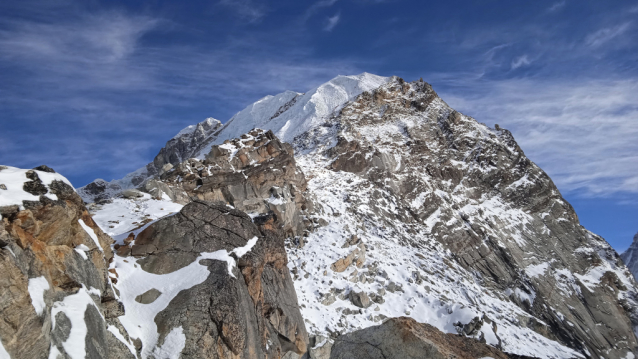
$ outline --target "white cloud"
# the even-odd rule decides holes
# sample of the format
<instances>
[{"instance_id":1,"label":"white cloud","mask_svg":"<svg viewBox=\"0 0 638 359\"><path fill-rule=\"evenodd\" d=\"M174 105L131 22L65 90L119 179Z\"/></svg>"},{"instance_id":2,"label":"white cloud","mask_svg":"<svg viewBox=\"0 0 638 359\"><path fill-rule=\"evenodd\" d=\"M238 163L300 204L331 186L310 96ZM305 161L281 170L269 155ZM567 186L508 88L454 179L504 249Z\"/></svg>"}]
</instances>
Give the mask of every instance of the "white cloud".
<instances>
[{"instance_id":1,"label":"white cloud","mask_svg":"<svg viewBox=\"0 0 638 359\"><path fill-rule=\"evenodd\" d=\"M496 123L512 131L517 141L526 154L549 174L561 191L576 193L583 196L610 196L622 193L638 193L638 102L638 80L596 80L582 81L513 79L499 81L466 83L464 89L459 87L441 92L441 96L454 108L492 126Z\"/></svg>"},{"instance_id":2,"label":"white cloud","mask_svg":"<svg viewBox=\"0 0 638 359\"><path fill-rule=\"evenodd\" d=\"M594 47L598 47L623 34L630 29L631 22L627 22L614 26L601 29L590 34L586 37L585 42L588 45Z\"/></svg>"},{"instance_id":3,"label":"white cloud","mask_svg":"<svg viewBox=\"0 0 638 359\"><path fill-rule=\"evenodd\" d=\"M328 18L327 20L327 24L324 27L324 31L328 31L329 32L333 30L340 20L340 13L338 13L333 16Z\"/></svg>"},{"instance_id":4,"label":"white cloud","mask_svg":"<svg viewBox=\"0 0 638 359\"><path fill-rule=\"evenodd\" d=\"M530 65L533 61L529 59L528 55L521 55L523 56L518 57L512 61L511 65L511 69L517 69L524 66Z\"/></svg>"}]
</instances>

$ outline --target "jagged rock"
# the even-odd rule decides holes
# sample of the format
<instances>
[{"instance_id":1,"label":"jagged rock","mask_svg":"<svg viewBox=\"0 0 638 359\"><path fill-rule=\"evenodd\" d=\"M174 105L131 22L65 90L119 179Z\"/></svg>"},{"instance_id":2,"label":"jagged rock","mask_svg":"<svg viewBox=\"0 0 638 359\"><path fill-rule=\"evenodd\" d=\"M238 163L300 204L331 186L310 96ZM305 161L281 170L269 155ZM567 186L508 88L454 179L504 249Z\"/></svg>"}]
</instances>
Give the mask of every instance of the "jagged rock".
<instances>
[{"instance_id":1,"label":"jagged rock","mask_svg":"<svg viewBox=\"0 0 638 359\"><path fill-rule=\"evenodd\" d=\"M331 339L325 336L316 336L311 338L310 343L310 348L308 351L308 355L310 359L329 359L332 347L334 343Z\"/></svg>"},{"instance_id":2,"label":"jagged rock","mask_svg":"<svg viewBox=\"0 0 638 359\"><path fill-rule=\"evenodd\" d=\"M497 349L481 343L477 340L452 334L446 334L427 324L418 323L412 318L401 317L388 320L381 325L360 330L337 337L331 349L330 359L361 359L414 358L428 358L445 359L449 358L468 359L475 359L487 357L498 359L508 359L507 355Z\"/></svg>"},{"instance_id":3,"label":"jagged rock","mask_svg":"<svg viewBox=\"0 0 638 359\"><path fill-rule=\"evenodd\" d=\"M633 238L633 242L627 250L620 255L623 261L631 272L635 278L638 278L638 232Z\"/></svg>"},{"instance_id":4,"label":"jagged rock","mask_svg":"<svg viewBox=\"0 0 638 359\"><path fill-rule=\"evenodd\" d=\"M184 204L196 199L229 204L240 210L253 214L263 214L272 213L275 225L281 225L287 236L301 236L311 225L304 220L304 214L312 208L312 203L304 195L307 184L304 174L297 169L292 147L276 138L272 132L255 129L240 138L229 140L224 144L212 146L205 160L190 159L176 165L174 170L161 175L160 179L147 181L146 188L154 197L161 197L160 192L167 194L173 201Z\"/></svg>"},{"instance_id":5,"label":"jagged rock","mask_svg":"<svg viewBox=\"0 0 638 359\"><path fill-rule=\"evenodd\" d=\"M258 227L247 214L224 205L197 200L186 205L179 213L154 222L136 236L133 247L123 246L118 249L118 256L130 255L140 258L126 257L120 260L133 261L145 271L158 275L168 275L197 263L210 272L202 282L180 291L154 319L158 329L159 343L142 342L142 353L150 353L176 330L182 330L186 341L180 356L187 358L229 357L252 358L278 358L288 352L302 354L307 351L308 337L298 306L296 293L287 266L287 257L284 245L284 233L270 222L264 222ZM160 300L164 294L158 295L162 288L139 295L135 300L142 303ZM221 252L232 255L214 258L228 258L234 266L223 260L197 258L207 253ZM252 240L252 245L242 252L236 252L237 248L247 246Z\"/></svg>"},{"instance_id":6,"label":"jagged rock","mask_svg":"<svg viewBox=\"0 0 638 359\"><path fill-rule=\"evenodd\" d=\"M365 261L365 257L366 249L364 243L359 243L356 248L345 257L338 260L331 265L331 269L336 272L344 272L350 265L354 263L358 269L364 266Z\"/></svg>"},{"instance_id":7,"label":"jagged rock","mask_svg":"<svg viewBox=\"0 0 638 359\"><path fill-rule=\"evenodd\" d=\"M45 165L41 165L32 169L35 170L36 170L49 173L57 173L53 169Z\"/></svg>"},{"instance_id":8,"label":"jagged rock","mask_svg":"<svg viewBox=\"0 0 638 359\"><path fill-rule=\"evenodd\" d=\"M85 186L78 189L78 192L86 203L96 202L99 199L106 199L117 196L122 190L143 187L146 181L165 173L178 164L192 157L196 157L198 153L210 145L212 141L216 138L215 135L222 126L221 122L213 118L209 118L195 125L189 126L181 131L169 141L166 144L159 152L152 162L121 179L108 182L101 179L97 179Z\"/></svg>"},{"instance_id":9,"label":"jagged rock","mask_svg":"<svg viewBox=\"0 0 638 359\"><path fill-rule=\"evenodd\" d=\"M353 290L353 291L350 292L350 301L356 306L362 308L368 308L371 304L371 302L369 296L364 292L357 292Z\"/></svg>"},{"instance_id":10,"label":"jagged rock","mask_svg":"<svg viewBox=\"0 0 638 359\"><path fill-rule=\"evenodd\" d=\"M81 199L63 177L41 166L33 170L0 171L0 179L11 174L24 176L24 193L39 194L39 201L27 200L14 204L12 211L3 211L0 226L0 292L0 342L12 358L41 358L56 357L54 352L77 356L79 349L88 358L132 358L131 353L121 344L107 345L113 340L118 341L106 328L117 323L105 302L114 297L107 275L108 264L113 256L110 247L112 239L102 232L89 215ZM85 342L84 349L77 342Z\"/></svg>"}]
</instances>

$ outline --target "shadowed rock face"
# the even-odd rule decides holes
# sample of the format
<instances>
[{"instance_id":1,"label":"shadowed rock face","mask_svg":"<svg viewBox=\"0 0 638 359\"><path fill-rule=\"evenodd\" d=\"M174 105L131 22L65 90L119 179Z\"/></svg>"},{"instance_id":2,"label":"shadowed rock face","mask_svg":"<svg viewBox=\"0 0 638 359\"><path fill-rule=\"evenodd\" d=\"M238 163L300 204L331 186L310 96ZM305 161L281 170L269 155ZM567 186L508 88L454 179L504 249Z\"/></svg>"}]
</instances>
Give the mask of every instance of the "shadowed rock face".
<instances>
[{"instance_id":1,"label":"shadowed rock face","mask_svg":"<svg viewBox=\"0 0 638 359\"><path fill-rule=\"evenodd\" d=\"M418 323L413 319L404 317L390 319L381 325L364 329L343 335L336 338L331 350L330 359L387 359L392 358L415 359L420 358L443 359L453 358L462 359L475 359L489 357L496 359L505 359L509 357L497 349L482 343L477 340L453 334L445 334L434 327L427 324Z\"/></svg>"},{"instance_id":2,"label":"shadowed rock face","mask_svg":"<svg viewBox=\"0 0 638 359\"><path fill-rule=\"evenodd\" d=\"M11 210L3 211L0 229L0 337L3 346L12 358L48 358L51 351L56 351L64 358L69 357L70 346L85 341L86 358L130 358L132 354L107 329L108 325L119 326L114 317L122 312L121 304L116 300L107 277L108 262L114 257L110 247L112 239L103 233L93 221L83 204L82 200L71 187L61 180L54 180L47 187L41 182L37 171L29 171L23 188L27 192L40 194L40 201L22 201L23 211L17 206ZM39 171L54 173L50 168L40 166ZM56 201L44 195L57 196ZM87 335L76 334L78 329ZM70 303L83 303L78 306Z\"/></svg>"},{"instance_id":3,"label":"shadowed rock face","mask_svg":"<svg viewBox=\"0 0 638 359\"><path fill-rule=\"evenodd\" d=\"M199 263L208 267L210 274L203 282L180 292L155 318L161 343L174 328L183 327L186 342L180 358L279 358L288 352L305 353L308 341L308 336L298 306L295 290L288 270L282 230L271 220L260 221L261 225L255 225L249 216L241 211L199 200L187 204L178 214L157 221L136 236L133 246L118 248L118 255L124 256L131 255L142 259L137 262L145 271L156 274L167 274L188 266L202 253L221 251L232 253L234 249L245 246L252 238L258 238L255 244L245 255L233 255L237 264L230 274L227 261L203 259Z\"/></svg>"},{"instance_id":4,"label":"shadowed rock face","mask_svg":"<svg viewBox=\"0 0 638 359\"><path fill-rule=\"evenodd\" d=\"M312 209L312 203L304 195L307 185L304 174L296 167L293 148L288 144L280 142L271 131L254 130L239 138L227 141L223 145L214 145L205 160L188 159L160 176L159 180L150 180L145 186L146 190L158 198L165 194L175 202L185 204L193 199L197 199L231 205L240 210L254 215L258 214L273 213L275 223L280 224L287 236L302 236L311 225L305 218L304 214Z\"/></svg>"}]
</instances>

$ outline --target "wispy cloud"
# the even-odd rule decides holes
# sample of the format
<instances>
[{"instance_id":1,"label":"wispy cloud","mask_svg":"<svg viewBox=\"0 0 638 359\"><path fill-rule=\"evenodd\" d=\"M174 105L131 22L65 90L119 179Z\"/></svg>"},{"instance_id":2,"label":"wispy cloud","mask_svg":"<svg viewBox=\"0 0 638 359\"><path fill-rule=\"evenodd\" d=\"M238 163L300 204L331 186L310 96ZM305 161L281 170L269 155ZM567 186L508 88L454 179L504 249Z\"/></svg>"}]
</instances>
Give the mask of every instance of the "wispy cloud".
<instances>
[{"instance_id":1,"label":"wispy cloud","mask_svg":"<svg viewBox=\"0 0 638 359\"><path fill-rule=\"evenodd\" d=\"M528 55L523 55L514 59L511 64L511 69L517 69L524 66L530 65L533 61L529 59Z\"/></svg>"},{"instance_id":2,"label":"wispy cloud","mask_svg":"<svg viewBox=\"0 0 638 359\"><path fill-rule=\"evenodd\" d=\"M149 46L145 38L165 31L167 20L110 12L53 23L38 21L4 22L0 34L0 66L21 75L9 76L4 71L0 104L3 115L2 139L16 138L20 141L1 141L0 163L21 166L33 166L46 163L72 177L83 179L75 185L82 185L93 178L83 178L83 173L98 173L107 180L119 177L146 164L166 140L182 128L212 115L225 122L232 114L265 95L278 93L288 89L305 91L324 82L337 75L363 72L361 62L346 58L335 60L315 60L308 49L298 46L284 50L275 43L264 41L263 37L272 38L271 34L231 39L212 48L181 45ZM298 39L284 35L277 38L284 43L297 43Z\"/></svg>"},{"instance_id":3,"label":"wispy cloud","mask_svg":"<svg viewBox=\"0 0 638 359\"><path fill-rule=\"evenodd\" d=\"M333 16L328 18L327 21L326 25L324 27L324 31L328 31L329 32L333 30L335 26L339 23L340 19L340 13L338 13Z\"/></svg>"},{"instance_id":4,"label":"wispy cloud","mask_svg":"<svg viewBox=\"0 0 638 359\"><path fill-rule=\"evenodd\" d=\"M255 2L251 0L220 0L218 4L228 8L232 10L240 17L250 22L257 22L261 20L266 14L266 9L265 5Z\"/></svg>"},{"instance_id":5,"label":"wispy cloud","mask_svg":"<svg viewBox=\"0 0 638 359\"><path fill-rule=\"evenodd\" d=\"M559 1L552 4L547 10L549 12L555 12L559 11L564 8L567 2L566 0L562 0L564 1Z\"/></svg>"},{"instance_id":6,"label":"wispy cloud","mask_svg":"<svg viewBox=\"0 0 638 359\"><path fill-rule=\"evenodd\" d=\"M610 196L621 193L638 193L638 130L638 80L619 80L607 79L580 81L574 80L544 81L528 79L511 79L491 82L468 82L440 92L442 96L452 107L492 126L496 123L511 130L517 141L529 157L546 170L562 191L587 196Z\"/></svg>"},{"instance_id":7,"label":"wispy cloud","mask_svg":"<svg viewBox=\"0 0 638 359\"><path fill-rule=\"evenodd\" d=\"M598 47L624 34L628 30L629 30L632 23L630 22L626 22L615 26L603 28L592 33L587 36L585 40L586 44L593 47Z\"/></svg>"},{"instance_id":8,"label":"wispy cloud","mask_svg":"<svg viewBox=\"0 0 638 359\"><path fill-rule=\"evenodd\" d=\"M302 17L302 22L305 22L321 9L330 7L335 4L338 0L320 0L315 2L307 9Z\"/></svg>"}]
</instances>

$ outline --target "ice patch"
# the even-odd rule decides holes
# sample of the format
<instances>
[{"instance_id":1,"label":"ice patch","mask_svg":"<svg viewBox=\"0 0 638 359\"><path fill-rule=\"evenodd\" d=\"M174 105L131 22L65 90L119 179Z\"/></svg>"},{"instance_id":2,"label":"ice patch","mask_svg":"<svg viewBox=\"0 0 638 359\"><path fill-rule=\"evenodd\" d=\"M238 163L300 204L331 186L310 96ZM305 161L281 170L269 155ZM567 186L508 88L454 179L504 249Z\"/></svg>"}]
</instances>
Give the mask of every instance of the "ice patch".
<instances>
[{"instance_id":1,"label":"ice patch","mask_svg":"<svg viewBox=\"0 0 638 359\"><path fill-rule=\"evenodd\" d=\"M82 256L84 260L87 260L88 258L86 252L90 250L86 245L82 244L80 244L74 248L75 251Z\"/></svg>"},{"instance_id":2,"label":"ice patch","mask_svg":"<svg viewBox=\"0 0 638 359\"><path fill-rule=\"evenodd\" d=\"M534 278L543 275L548 268L550 263L546 262L544 263L533 265L531 265L525 268L525 271L529 277Z\"/></svg>"},{"instance_id":3,"label":"ice patch","mask_svg":"<svg viewBox=\"0 0 638 359\"><path fill-rule=\"evenodd\" d=\"M238 256L236 257L240 258L251 250L257 242L258 241L258 237L256 236L249 240L245 246L236 248L232 251Z\"/></svg>"},{"instance_id":4,"label":"ice patch","mask_svg":"<svg viewBox=\"0 0 638 359\"><path fill-rule=\"evenodd\" d=\"M38 315L42 315L45 308L46 308L46 304L44 300L44 292L50 289L49 283L45 277L41 276L36 278L29 278L28 289L31 298L32 304L35 310Z\"/></svg>"}]
</instances>

